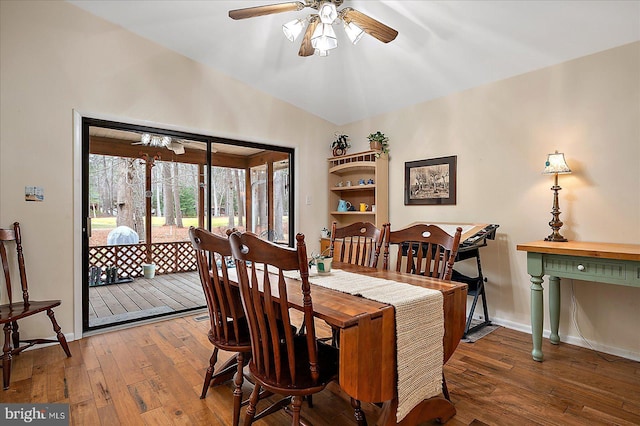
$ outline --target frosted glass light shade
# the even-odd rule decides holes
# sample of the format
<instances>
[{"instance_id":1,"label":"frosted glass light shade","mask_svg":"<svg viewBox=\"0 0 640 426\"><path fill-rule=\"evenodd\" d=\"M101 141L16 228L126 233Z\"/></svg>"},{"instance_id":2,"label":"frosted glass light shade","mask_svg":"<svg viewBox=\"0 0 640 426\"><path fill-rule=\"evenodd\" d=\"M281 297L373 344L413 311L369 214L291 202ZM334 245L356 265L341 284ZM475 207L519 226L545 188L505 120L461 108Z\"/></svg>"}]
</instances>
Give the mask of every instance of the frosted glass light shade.
<instances>
[{"instance_id":1,"label":"frosted glass light shade","mask_svg":"<svg viewBox=\"0 0 640 426\"><path fill-rule=\"evenodd\" d=\"M316 28L312 36L311 41L312 47L321 51L327 51L333 49L337 47L337 40L336 35L331 25L324 23L320 23Z\"/></svg>"},{"instance_id":2,"label":"frosted glass light shade","mask_svg":"<svg viewBox=\"0 0 640 426\"><path fill-rule=\"evenodd\" d=\"M172 141L171 137L167 136L152 135L148 133L143 133L141 136L141 143L147 146L158 147L167 147Z\"/></svg>"},{"instance_id":3,"label":"frosted glass light shade","mask_svg":"<svg viewBox=\"0 0 640 426\"><path fill-rule=\"evenodd\" d=\"M352 22L348 23L345 20L344 25L344 30L350 40L354 45L363 37L364 31L358 26Z\"/></svg>"},{"instance_id":4,"label":"frosted glass light shade","mask_svg":"<svg viewBox=\"0 0 640 426\"><path fill-rule=\"evenodd\" d=\"M322 23L328 24L332 24L338 15L335 4L331 2L325 2L320 5L318 10L318 14Z\"/></svg>"},{"instance_id":5,"label":"frosted glass light shade","mask_svg":"<svg viewBox=\"0 0 640 426\"><path fill-rule=\"evenodd\" d=\"M291 41L295 41L304 28L304 21L300 19L296 19L287 23L283 25L283 31L286 37Z\"/></svg>"},{"instance_id":6,"label":"frosted glass light shade","mask_svg":"<svg viewBox=\"0 0 640 426\"><path fill-rule=\"evenodd\" d=\"M548 154L547 162L546 160L545 164L545 168L541 174L566 174L571 173L571 171L565 160L563 153L558 153L557 151L552 154Z\"/></svg>"}]
</instances>

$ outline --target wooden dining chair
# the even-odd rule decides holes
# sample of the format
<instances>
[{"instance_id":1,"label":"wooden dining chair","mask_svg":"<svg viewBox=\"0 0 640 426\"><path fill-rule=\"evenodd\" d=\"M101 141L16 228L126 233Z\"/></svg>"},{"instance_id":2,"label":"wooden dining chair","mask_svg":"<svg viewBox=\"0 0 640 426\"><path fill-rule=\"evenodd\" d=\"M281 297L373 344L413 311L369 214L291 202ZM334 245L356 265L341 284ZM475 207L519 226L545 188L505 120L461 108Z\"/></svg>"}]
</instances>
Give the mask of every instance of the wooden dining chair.
<instances>
[{"instance_id":1,"label":"wooden dining chair","mask_svg":"<svg viewBox=\"0 0 640 426\"><path fill-rule=\"evenodd\" d=\"M329 256L338 261L351 264L376 268L377 267L386 227L389 224L384 224L382 229L377 228L372 222L357 222L338 228L336 221L332 221L332 225L329 248ZM339 333L337 328L332 328L332 336L330 339L334 346L339 346Z\"/></svg>"},{"instance_id":2,"label":"wooden dining chair","mask_svg":"<svg viewBox=\"0 0 640 426\"><path fill-rule=\"evenodd\" d=\"M193 246L196 251L197 266L208 309L210 324L208 338L214 347L206 373L200 398L204 399L213 380L220 378L224 380L232 377L235 370L233 401L233 425L238 426L243 393L242 388L244 380L243 368L246 363L245 357L249 357L251 352L251 344L248 325L243 311L238 288L229 285L228 262L234 263L228 238L216 235L202 228L191 227L188 232ZM214 373L215 366L219 350L235 352L236 356Z\"/></svg>"},{"instance_id":3,"label":"wooden dining chair","mask_svg":"<svg viewBox=\"0 0 640 426\"><path fill-rule=\"evenodd\" d=\"M297 248L283 247L261 239L255 233L232 233L229 238L236 264L241 296L250 331L252 356L248 367L256 383L250 397L244 423L249 426L254 421L282 408L292 416L292 425L299 425L301 421L301 407L303 398L323 390L329 382L337 378L339 353L337 349L317 341L316 337L306 248L303 234L297 234ZM305 334L295 333L289 312L287 284L285 278L285 271L298 271L302 300ZM256 415L256 406L261 387L285 397ZM364 413L360 410L359 402L352 400L352 404L356 409L356 419L360 425L365 424ZM279 319L284 326L278 325Z\"/></svg>"},{"instance_id":4,"label":"wooden dining chair","mask_svg":"<svg viewBox=\"0 0 640 426\"><path fill-rule=\"evenodd\" d=\"M61 300L33 301L29 299L29 292L19 223L15 222L12 229L0 229L0 256L4 273L8 303L0 306L0 324L3 324L4 340L2 360L3 380L3 388L8 390L10 383L12 357L19 354L24 350L36 344L53 343L57 340L45 339L20 339L18 321L24 318L43 312L49 317L58 341L68 358L72 356L64 335L55 318L53 309L61 304ZM7 247L15 244L17 258L18 270L20 277L22 296L22 301L16 302L12 301L11 269Z\"/></svg>"},{"instance_id":5,"label":"wooden dining chair","mask_svg":"<svg viewBox=\"0 0 640 426\"><path fill-rule=\"evenodd\" d=\"M462 227L457 227L454 235L452 236L436 225L418 224L406 228L395 231L390 231L390 226L386 228L384 239L383 269L388 270L390 261L390 247L395 246L396 265L394 269L398 272L417 274L451 281L452 272L461 237ZM446 399L450 401L446 380L443 373L442 381L443 387L443 393Z\"/></svg>"},{"instance_id":6,"label":"wooden dining chair","mask_svg":"<svg viewBox=\"0 0 640 426\"><path fill-rule=\"evenodd\" d=\"M376 227L373 223L367 222L358 222L338 228L336 221L333 221L329 249L329 255L338 261L362 266L377 267L381 248L383 242L384 230L387 224L384 225L382 230Z\"/></svg>"},{"instance_id":7,"label":"wooden dining chair","mask_svg":"<svg viewBox=\"0 0 640 426\"><path fill-rule=\"evenodd\" d=\"M395 270L399 272L418 274L450 281L453 271L453 267L461 236L462 228L458 227L454 235L450 235L441 228L435 225L417 224L400 230L392 231L388 227L384 238L383 269L388 270L390 261L391 247L395 246L396 263Z\"/></svg>"}]
</instances>

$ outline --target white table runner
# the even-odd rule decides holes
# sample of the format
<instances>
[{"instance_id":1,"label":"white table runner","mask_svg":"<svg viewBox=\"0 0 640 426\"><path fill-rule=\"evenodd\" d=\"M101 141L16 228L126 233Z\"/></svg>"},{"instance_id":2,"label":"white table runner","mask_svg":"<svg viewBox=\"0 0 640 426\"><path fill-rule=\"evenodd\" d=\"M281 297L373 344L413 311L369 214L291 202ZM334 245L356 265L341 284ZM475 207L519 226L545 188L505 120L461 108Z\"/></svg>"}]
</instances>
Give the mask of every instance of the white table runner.
<instances>
[{"instance_id":1,"label":"white table runner","mask_svg":"<svg viewBox=\"0 0 640 426\"><path fill-rule=\"evenodd\" d=\"M396 334L397 373L398 379L397 386L398 398L397 421L401 421L411 410L424 400L439 395L442 391L442 377L444 324L443 297L440 291L420 287L399 282L333 269L329 275L314 275L309 278L310 283L350 294L361 295L365 298L392 305L395 309ZM289 277L299 279L299 273L295 272Z\"/></svg>"}]
</instances>

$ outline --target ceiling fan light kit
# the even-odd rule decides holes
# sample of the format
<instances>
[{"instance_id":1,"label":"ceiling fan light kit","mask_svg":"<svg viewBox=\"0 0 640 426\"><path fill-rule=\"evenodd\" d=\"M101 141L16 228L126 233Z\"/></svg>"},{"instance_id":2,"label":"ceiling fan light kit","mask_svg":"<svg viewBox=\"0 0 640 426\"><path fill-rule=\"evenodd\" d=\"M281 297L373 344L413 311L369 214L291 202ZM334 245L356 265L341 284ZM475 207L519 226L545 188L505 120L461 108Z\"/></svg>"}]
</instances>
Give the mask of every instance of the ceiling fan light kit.
<instances>
[{"instance_id":1,"label":"ceiling fan light kit","mask_svg":"<svg viewBox=\"0 0 640 426\"><path fill-rule=\"evenodd\" d=\"M364 32L362 29L352 22L343 21L344 25L344 30L350 40L354 45L361 39L364 34Z\"/></svg>"},{"instance_id":2,"label":"ceiling fan light kit","mask_svg":"<svg viewBox=\"0 0 640 426\"><path fill-rule=\"evenodd\" d=\"M164 135L154 135L147 133L141 134L140 142L134 144L142 144L146 146L157 147L162 148L166 148L172 151L176 154L184 154L185 152L184 145L178 141L174 141L171 137Z\"/></svg>"},{"instance_id":3,"label":"ceiling fan light kit","mask_svg":"<svg viewBox=\"0 0 640 426\"><path fill-rule=\"evenodd\" d=\"M338 42L332 26L337 21L342 21L344 30L352 44L356 44L362 37L366 33L386 44L397 37L398 32L392 28L358 11L348 7L338 11L337 7L341 6L344 0L307 0L306 3L298 2L292 2L245 8L229 11L229 17L236 20L290 11L299 11L307 7L317 10L317 14L313 14L303 19L296 19L286 23L282 27L284 33L288 40L295 41L303 31L306 24L306 30L299 51L299 55L304 57L316 54L320 56L327 56L330 50L337 48Z\"/></svg>"},{"instance_id":4,"label":"ceiling fan light kit","mask_svg":"<svg viewBox=\"0 0 640 426\"><path fill-rule=\"evenodd\" d=\"M318 14L320 17L322 23L327 24L332 24L338 16L337 10L335 4L327 1L321 3L318 10Z\"/></svg>"},{"instance_id":5,"label":"ceiling fan light kit","mask_svg":"<svg viewBox=\"0 0 640 426\"><path fill-rule=\"evenodd\" d=\"M141 143L146 146L159 147L168 147L172 141L170 137L168 136L152 135L148 133L143 133L141 136Z\"/></svg>"},{"instance_id":6,"label":"ceiling fan light kit","mask_svg":"<svg viewBox=\"0 0 640 426\"><path fill-rule=\"evenodd\" d=\"M337 48L338 45L336 35L331 25L332 24L322 23L316 27L311 39L311 43L314 49L319 52L326 51Z\"/></svg>"},{"instance_id":7,"label":"ceiling fan light kit","mask_svg":"<svg viewBox=\"0 0 640 426\"><path fill-rule=\"evenodd\" d=\"M294 42L300 34L304 28L306 21L300 19L296 19L283 25L283 31L286 37L292 42Z\"/></svg>"}]
</instances>

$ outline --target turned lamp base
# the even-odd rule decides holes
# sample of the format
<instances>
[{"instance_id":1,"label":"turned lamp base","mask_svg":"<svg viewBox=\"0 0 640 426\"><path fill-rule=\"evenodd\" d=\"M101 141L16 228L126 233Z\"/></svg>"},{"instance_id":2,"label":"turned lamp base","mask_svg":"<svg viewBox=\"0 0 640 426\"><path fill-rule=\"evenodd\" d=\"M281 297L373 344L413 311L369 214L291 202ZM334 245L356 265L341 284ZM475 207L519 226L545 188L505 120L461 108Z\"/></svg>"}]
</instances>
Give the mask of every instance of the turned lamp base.
<instances>
[{"instance_id":1,"label":"turned lamp base","mask_svg":"<svg viewBox=\"0 0 640 426\"><path fill-rule=\"evenodd\" d=\"M558 242L567 242L568 240L557 232L555 232L551 234L544 239L545 241Z\"/></svg>"},{"instance_id":2,"label":"turned lamp base","mask_svg":"<svg viewBox=\"0 0 640 426\"><path fill-rule=\"evenodd\" d=\"M545 241L560 242L567 242L568 240L559 233L560 228L562 227L563 223L559 218L560 213L558 199L558 191L562 189L558 184L558 174L572 173L566 162L563 153L556 152L548 155L543 174L554 174L554 185L550 188L554 193L553 207L551 212L552 216L552 220L548 223L553 230L552 234L545 238Z\"/></svg>"},{"instance_id":3,"label":"turned lamp base","mask_svg":"<svg viewBox=\"0 0 640 426\"><path fill-rule=\"evenodd\" d=\"M553 231L549 236L545 238L545 241L560 242L567 242L568 240L559 233L559 231L563 224L559 217L560 213L558 199L558 192L561 188L558 184L558 176L556 173L555 178L555 184L551 188L554 192L554 200L552 210L552 219L549 224Z\"/></svg>"}]
</instances>

